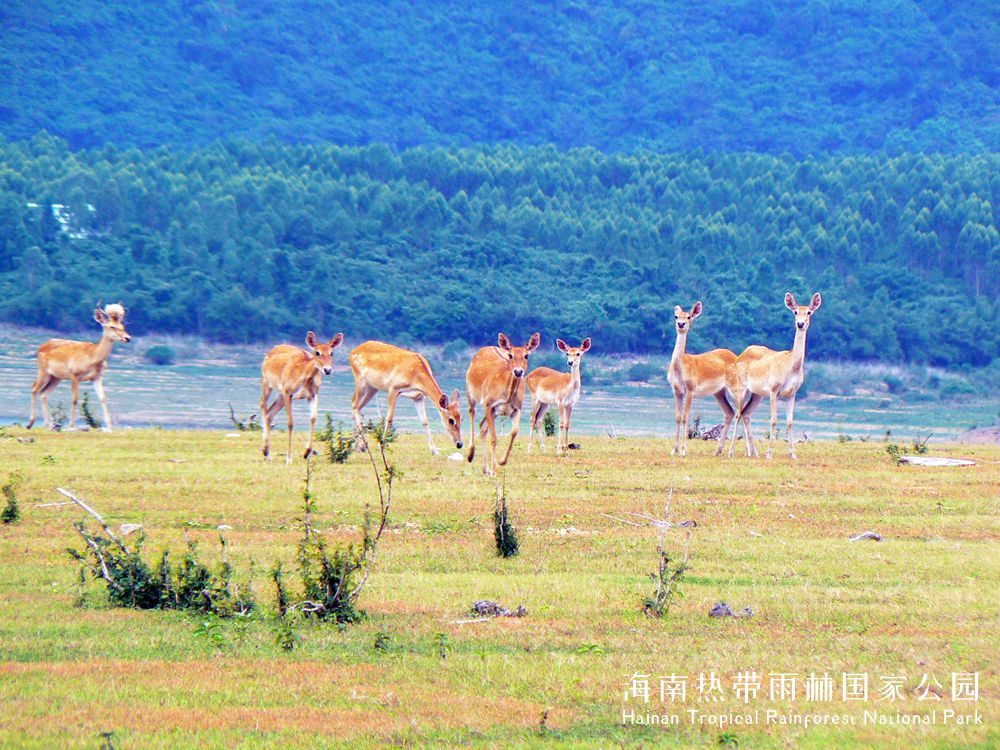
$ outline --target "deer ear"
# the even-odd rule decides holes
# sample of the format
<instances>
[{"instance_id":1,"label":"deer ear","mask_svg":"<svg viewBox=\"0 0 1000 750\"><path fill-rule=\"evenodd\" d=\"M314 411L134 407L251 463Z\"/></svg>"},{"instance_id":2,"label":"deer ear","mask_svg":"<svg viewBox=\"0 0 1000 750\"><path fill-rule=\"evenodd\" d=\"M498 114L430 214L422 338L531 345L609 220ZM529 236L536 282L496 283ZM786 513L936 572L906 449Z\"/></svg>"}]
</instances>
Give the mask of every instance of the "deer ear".
<instances>
[{"instance_id":1,"label":"deer ear","mask_svg":"<svg viewBox=\"0 0 1000 750\"><path fill-rule=\"evenodd\" d=\"M675 305L674 311L675 317L683 313L684 312L683 308L679 305Z\"/></svg>"},{"instance_id":2,"label":"deer ear","mask_svg":"<svg viewBox=\"0 0 1000 750\"><path fill-rule=\"evenodd\" d=\"M103 325L108 322L109 318L101 307L99 302L94 311L94 318L96 322Z\"/></svg>"},{"instance_id":3,"label":"deer ear","mask_svg":"<svg viewBox=\"0 0 1000 750\"><path fill-rule=\"evenodd\" d=\"M498 336L498 343L499 347L508 351L509 351L513 348L509 339L505 334L501 332Z\"/></svg>"},{"instance_id":4,"label":"deer ear","mask_svg":"<svg viewBox=\"0 0 1000 750\"><path fill-rule=\"evenodd\" d=\"M307 332L305 341L310 348L314 348L318 342L317 335L311 330Z\"/></svg>"},{"instance_id":5,"label":"deer ear","mask_svg":"<svg viewBox=\"0 0 1000 750\"><path fill-rule=\"evenodd\" d=\"M703 305L701 301L697 301L692 308L691 313L691 318L692 320L698 317L702 313L703 309Z\"/></svg>"},{"instance_id":6,"label":"deer ear","mask_svg":"<svg viewBox=\"0 0 1000 750\"><path fill-rule=\"evenodd\" d=\"M453 403L458 404L459 400L459 392L457 388L453 390L452 398L453 399L451 399Z\"/></svg>"},{"instance_id":7,"label":"deer ear","mask_svg":"<svg viewBox=\"0 0 1000 750\"><path fill-rule=\"evenodd\" d=\"M540 344L540 333L538 332L533 333L526 346L528 352L534 351Z\"/></svg>"},{"instance_id":8,"label":"deer ear","mask_svg":"<svg viewBox=\"0 0 1000 750\"><path fill-rule=\"evenodd\" d=\"M809 310L813 311L817 310L822 304L822 299L820 293L816 292L813 296L810 303Z\"/></svg>"},{"instance_id":9,"label":"deer ear","mask_svg":"<svg viewBox=\"0 0 1000 750\"><path fill-rule=\"evenodd\" d=\"M587 337L581 345L581 350L586 353L591 347L592 343L591 338Z\"/></svg>"},{"instance_id":10,"label":"deer ear","mask_svg":"<svg viewBox=\"0 0 1000 750\"><path fill-rule=\"evenodd\" d=\"M568 347L564 341L560 339L557 339L556 342L557 349L563 352L567 351Z\"/></svg>"},{"instance_id":11,"label":"deer ear","mask_svg":"<svg viewBox=\"0 0 1000 750\"><path fill-rule=\"evenodd\" d=\"M330 340L329 345L331 349L337 348L343 342L344 336L343 332L339 332Z\"/></svg>"},{"instance_id":12,"label":"deer ear","mask_svg":"<svg viewBox=\"0 0 1000 750\"><path fill-rule=\"evenodd\" d=\"M442 393L439 400L439 407L443 409L447 408L448 404L449 404L449 400L446 394Z\"/></svg>"},{"instance_id":13,"label":"deer ear","mask_svg":"<svg viewBox=\"0 0 1000 750\"><path fill-rule=\"evenodd\" d=\"M797 305L794 295L790 292L786 292L785 298L784 302L786 307L794 312L795 312Z\"/></svg>"}]
</instances>

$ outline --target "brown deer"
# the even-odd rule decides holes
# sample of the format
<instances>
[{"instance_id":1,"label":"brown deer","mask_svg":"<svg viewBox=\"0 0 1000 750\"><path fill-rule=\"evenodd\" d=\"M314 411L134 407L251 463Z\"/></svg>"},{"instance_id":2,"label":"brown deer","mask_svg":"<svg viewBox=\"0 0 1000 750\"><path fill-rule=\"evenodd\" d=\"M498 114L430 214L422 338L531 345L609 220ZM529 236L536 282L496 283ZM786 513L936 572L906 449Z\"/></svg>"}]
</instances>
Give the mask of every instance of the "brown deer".
<instances>
[{"instance_id":1,"label":"brown deer","mask_svg":"<svg viewBox=\"0 0 1000 750\"><path fill-rule=\"evenodd\" d=\"M80 382L92 381L103 410L105 431L112 432L112 422L107 406L102 378L115 342L129 342L131 337L124 328L125 309L119 304L109 304L102 310L100 301L94 312L94 318L103 328L102 338L96 343L53 338L40 346L37 353L38 363L38 377L32 388L31 415L26 427L31 428L36 420L36 398L41 397L44 425L49 428L53 427L47 401L49 393L63 380L70 380L72 389L72 406L70 416L70 429L75 429L75 420Z\"/></svg>"},{"instance_id":2,"label":"brown deer","mask_svg":"<svg viewBox=\"0 0 1000 750\"><path fill-rule=\"evenodd\" d=\"M565 373L546 367L535 368L527 377L526 384L532 395L532 409L529 427L528 452L532 450L533 434L537 433L540 449L544 449L542 434L542 419L552 404L558 408L560 423L556 451L557 455L561 455L569 446L568 434L572 410L581 393L581 365L583 356L591 347L591 338L586 338L579 347L570 347L562 339L557 339L556 344L558 350L566 354L570 373Z\"/></svg>"},{"instance_id":3,"label":"brown deer","mask_svg":"<svg viewBox=\"0 0 1000 750\"><path fill-rule=\"evenodd\" d=\"M467 461L473 462L475 451L475 412L477 403L484 407L485 416L480 425L480 438L484 439L488 428L491 450L484 454L483 473L488 476L495 476L497 465L504 466L509 458L512 446L518 432L521 412L523 405L528 356L540 344L540 334L535 332L524 347L514 347L505 334L499 333L497 346L481 348L471 362L466 375L467 395L470 419L470 450ZM510 440L503 459L497 462L496 455L497 438L495 421L498 416L509 416L512 424Z\"/></svg>"},{"instance_id":4,"label":"brown deer","mask_svg":"<svg viewBox=\"0 0 1000 750\"><path fill-rule=\"evenodd\" d=\"M427 436L429 446L433 456L438 454L429 426L424 399L429 399L439 411L442 425L459 450L463 447L461 432L461 413L459 407L459 394L456 388L450 399L438 385L427 359L421 354L378 341L368 341L355 348L348 357L355 379L355 389L352 404L352 412L356 428L360 431L363 427L361 409L380 391L388 393L388 405L385 422L387 432L392 424L397 398L403 396L412 399Z\"/></svg>"},{"instance_id":5,"label":"brown deer","mask_svg":"<svg viewBox=\"0 0 1000 750\"><path fill-rule=\"evenodd\" d=\"M812 316L823 302L820 293L814 293L808 306L799 306L791 292L785 294L785 305L794 314L796 330L792 350L765 353L755 359L751 358L738 361L730 372L731 389L736 398L737 416L743 422L747 443L747 455L759 455L753 442L750 419L757 406L765 395L769 397L771 410L769 444L766 456L769 460L773 454L773 446L777 425L778 398L787 398L787 434L790 458L796 459L793 429L794 406L797 392L804 380L804 366L806 337ZM730 456L734 455L736 435L735 429L729 451ZM766 352L765 347L758 347Z\"/></svg>"},{"instance_id":6,"label":"brown deer","mask_svg":"<svg viewBox=\"0 0 1000 750\"><path fill-rule=\"evenodd\" d=\"M672 455L685 456L690 411L693 398L712 396L716 399L724 415L723 436L728 430L735 412L726 395L726 368L737 359L735 353L727 349L716 349L705 353L692 355L686 353L687 338L693 321L702 314L703 304L698 300L688 313L679 304L674 310L677 338L668 369L668 379L673 391L675 403L676 437ZM721 454L724 444L724 440L721 436L715 455Z\"/></svg>"},{"instance_id":7,"label":"brown deer","mask_svg":"<svg viewBox=\"0 0 1000 750\"><path fill-rule=\"evenodd\" d=\"M310 407L310 425L308 441L304 456L307 460L313 452L314 429L318 412L318 394L324 374L332 375L332 351L342 343L344 334L338 333L326 343L320 342L314 331L308 331L306 341L309 351L288 345L278 345L271 349L263 359L261 380L262 450L265 459L270 461L270 440L273 418L282 407L286 409L288 420L288 450L286 456L286 464L291 464L292 458L293 417L292 410L292 401L298 399L308 400ZM267 405L273 389L279 391L274 402Z\"/></svg>"},{"instance_id":8,"label":"brown deer","mask_svg":"<svg viewBox=\"0 0 1000 750\"><path fill-rule=\"evenodd\" d=\"M737 375L737 368L775 352L770 348L760 345L750 345L744 349L734 362L730 363L727 367L726 375L727 391L735 411L738 415L740 408L737 394L740 390ZM756 447L752 443L752 438L747 436L746 429L746 423L737 418L735 425L727 424L725 429L720 434L720 444L715 455L721 455L724 445L728 438L728 430L731 425L734 430L734 441L740 423L744 423L744 437L746 441L747 456L755 455Z\"/></svg>"}]
</instances>

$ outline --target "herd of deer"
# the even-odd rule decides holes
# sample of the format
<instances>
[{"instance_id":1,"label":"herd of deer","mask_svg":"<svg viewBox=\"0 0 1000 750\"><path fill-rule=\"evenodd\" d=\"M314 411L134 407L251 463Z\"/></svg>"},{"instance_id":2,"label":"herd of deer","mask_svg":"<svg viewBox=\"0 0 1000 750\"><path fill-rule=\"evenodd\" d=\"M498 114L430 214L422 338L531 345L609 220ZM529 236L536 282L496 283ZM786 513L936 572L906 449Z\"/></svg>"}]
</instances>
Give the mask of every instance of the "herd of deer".
<instances>
[{"instance_id":1,"label":"herd of deer","mask_svg":"<svg viewBox=\"0 0 1000 750\"><path fill-rule=\"evenodd\" d=\"M771 458L776 430L778 398L787 399L787 433L791 459L796 457L792 433L795 396L804 379L805 340L812 316L822 303L818 292L806 307L798 305L792 293L785 294L785 305L796 318L793 349L778 352L755 344L738 355L724 348L700 354L685 353L692 322L703 312L700 300L687 313L679 305L675 309L676 342L667 376L674 393L676 417L675 454L686 455L687 425L693 397L715 397L725 418L715 455L722 454L733 419L743 423L747 456L758 456L750 425L751 416L764 395L770 397L771 417L767 457ZM517 347L501 332L497 344L477 351L465 375L470 425L469 463L475 458L475 408L480 404L486 413L479 426L481 441L490 433L489 449L484 457L483 473L491 476L508 461L518 431L526 386L532 395L528 448L530 454L536 433L542 450L542 418L552 405L559 409L558 455L567 450L572 409L581 396L581 358L591 347L590 337L574 348L557 338L556 347L567 356L568 373L541 366L528 373L528 357L540 345L540 334L535 332L524 346ZM355 381L351 415L358 430L362 430L362 408L379 392L387 392L386 430L391 426L398 396L413 400L433 455L438 453L431 435L424 400L428 399L438 409L443 427L458 449L463 447L458 389L449 396L441 390L424 355L378 341L368 341L355 348L348 357ZM263 359L261 384L262 452L270 460L270 439L274 418L284 406L288 419L288 464L292 456L292 400L308 400L310 408L310 428L305 457L312 455L319 391L323 376L333 374L332 352L344 341L342 332L324 343L310 330L306 337L307 350L287 345L274 346ZM124 327L125 309L118 303L101 308L99 303L93 315L104 331L97 343L52 338L38 349L38 377L32 388L31 427L36 420L36 399L41 398L45 426L52 427L47 395L63 380L70 380L72 388L70 429L74 429L80 381L92 381L104 413L106 429L112 428L102 378L114 343L131 341ZM510 440L502 458L498 462L496 418L504 416L511 420ZM728 456L734 453L738 429L734 428Z\"/></svg>"}]
</instances>

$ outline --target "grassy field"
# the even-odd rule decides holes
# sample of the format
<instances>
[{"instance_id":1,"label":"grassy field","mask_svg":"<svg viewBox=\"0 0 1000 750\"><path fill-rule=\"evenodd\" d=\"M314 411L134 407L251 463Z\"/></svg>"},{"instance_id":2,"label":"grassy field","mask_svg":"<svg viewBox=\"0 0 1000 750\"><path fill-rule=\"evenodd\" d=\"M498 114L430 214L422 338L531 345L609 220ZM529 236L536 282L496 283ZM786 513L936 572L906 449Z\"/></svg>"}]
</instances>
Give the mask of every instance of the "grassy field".
<instances>
[{"instance_id":1,"label":"grassy field","mask_svg":"<svg viewBox=\"0 0 1000 750\"><path fill-rule=\"evenodd\" d=\"M150 557L199 539L202 560L218 560L217 526L225 523L238 578L256 561L255 594L273 612L273 591L265 573L277 559L294 562L304 465L262 464L256 434L138 430L111 434L31 432L32 444L18 441L26 432L12 427L0 440L0 480L19 470L23 521L0 530L0 747L98 748L102 732L114 732L114 748L217 747L545 746L778 747L995 747L1000 745L998 666L1000 448L934 445L935 455L962 455L981 461L976 467L941 469L895 466L881 442L803 443L798 462L715 459L708 443L695 442L686 459L671 458L668 440L581 437L582 449L568 457L526 455L521 441L505 476L522 554L506 561L495 557L491 512L495 485L468 464L430 458L420 435L404 435L392 450L403 475L374 573L360 601L369 618L347 629L300 623L301 646L286 654L275 645L275 627L268 618L242 630L225 621L218 646L195 634L200 618L186 613L111 609L92 582L80 607L77 569L64 550L81 545L70 525L84 514L74 506L36 507L61 500L54 488L68 487L117 524L143 523ZM608 519L629 512L659 515L672 487L674 520L695 519L688 572L664 621L644 618L639 602L651 593L658 532ZM317 526L332 540L357 538L363 500L374 497L369 463L356 454L344 466L316 461ZM831 702L796 700L772 701L767 693L770 673L829 673L836 681ZM528 616L468 623L470 604L484 598L528 609ZM766 711L843 716L847 725L785 726L764 723ZM979 702L951 701L952 672L979 672ZM897 712L937 717L934 725L866 724L864 711ZM760 724L729 727L690 721L689 708L709 716L758 712ZM623 708L678 716L677 727L622 725ZM841 673L869 673L869 701L842 701ZM660 702L659 678L671 674L689 676L685 703ZM736 674L752 670L764 679L759 695L745 704L731 689ZM725 696L715 705L697 702L697 676L717 673ZM651 703L622 702L635 673L650 675ZM712 619L707 611L720 600L756 611L751 619ZM894 703L877 701L882 676L904 675L903 697ZM942 701L919 701L916 694L925 672L942 684ZM980 713L982 725L943 723L945 709ZM680 553L685 533L675 528L665 537L668 550ZM872 528L884 541L848 542L849 537ZM373 648L379 633L389 634L387 650Z\"/></svg>"}]
</instances>

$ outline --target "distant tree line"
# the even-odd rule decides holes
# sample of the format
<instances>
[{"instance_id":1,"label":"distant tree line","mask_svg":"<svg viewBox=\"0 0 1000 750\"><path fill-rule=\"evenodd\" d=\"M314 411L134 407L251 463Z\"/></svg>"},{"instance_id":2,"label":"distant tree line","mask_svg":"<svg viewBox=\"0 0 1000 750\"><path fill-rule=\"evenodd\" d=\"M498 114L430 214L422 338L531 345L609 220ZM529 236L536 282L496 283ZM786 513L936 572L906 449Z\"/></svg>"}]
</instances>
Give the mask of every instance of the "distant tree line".
<instances>
[{"instance_id":1,"label":"distant tree line","mask_svg":"<svg viewBox=\"0 0 1000 750\"><path fill-rule=\"evenodd\" d=\"M755 154L651 153L607 154L591 149L561 151L551 147L416 148L399 152L382 145L359 147L231 142L193 149L98 149L73 151L60 139L41 134L28 141L0 142L0 320L70 330L85 327L96 299L123 301L130 310L130 331L188 332L226 341L268 341L306 331L402 341L488 343L502 329L518 340L539 329L550 338L592 336L599 351L660 352L673 347L672 308L702 300L706 311L692 332L689 350L756 343L785 347L792 341L791 318L782 306L782 294L823 292L824 304L810 335L810 357L982 365L997 357L1000 346L1000 236L994 211L1000 192L1000 156L980 155L831 156L799 159Z\"/></svg>"}]
</instances>

